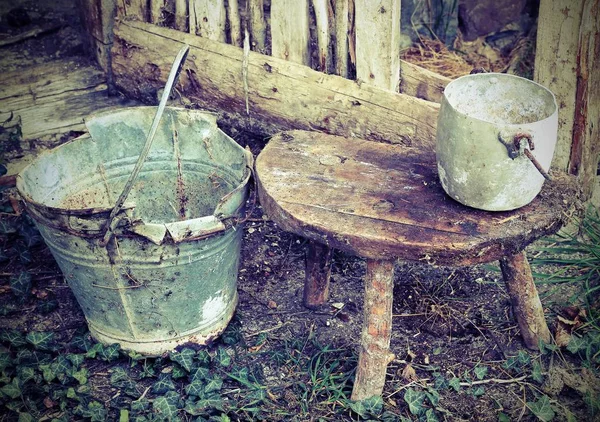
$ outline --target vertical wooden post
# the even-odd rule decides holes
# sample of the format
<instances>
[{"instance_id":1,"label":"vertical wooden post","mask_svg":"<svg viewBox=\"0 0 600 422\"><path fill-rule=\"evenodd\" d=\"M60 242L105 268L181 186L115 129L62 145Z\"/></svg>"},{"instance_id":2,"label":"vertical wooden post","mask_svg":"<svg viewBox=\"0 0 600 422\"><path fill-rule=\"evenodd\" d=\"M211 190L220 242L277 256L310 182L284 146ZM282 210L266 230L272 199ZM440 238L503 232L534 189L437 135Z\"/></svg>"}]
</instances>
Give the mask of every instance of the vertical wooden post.
<instances>
[{"instance_id":1,"label":"vertical wooden post","mask_svg":"<svg viewBox=\"0 0 600 422\"><path fill-rule=\"evenodd\" d=\"M135 17L139 20L144 22L148 22L148 4L146 0L130 0L129 2L121 1L117 1L118 15L119 17L123 16L128 18Z\"/></svg>"},{"instance_id":2,"label":"vertical wooden post","mask_svg":"<svg viewBox=\"0 0 600 422\"><path fill-rule=\"evenodd\" d=\"M371 0L355 0L356 61L357 79L365 83L371 83L378 87L394 91L398 91L400 72L400 0L382 0L377 2L375 6Z\"/></svg>"},{"instance_id":3,"label":"vertical wooden post","mask_svg":"<svg viewBox=\"0 0 600 422\"><path fill-rule=\"evenodd\" d=\"M327 246L310 240L307 247L303 301L304 306L312 309L317 308L328 300L329 296L329 284L331 272L331 249Z\"/></svg>"},{"instance_id":4,"label":"vertical wooden post","mask_svg":"<svg viewBox=\"0 0 600 422\"><path fill-rule=\"evenodd\" d=\"M537 290L533 281L531 270L524 251L514 254L508 254L501 259L500 264L503 276L513 308L514 313L522 334L526 346L531 349L538 350L539 340L549 344L551 340L551 336L544 315L543 308Z\"/></svg>"},{"instance_id":5,"label":"vertical wooden post","mask_svg":"<svg viewBox=\"0 0 600 422\"><path fill-rule=\"evenodd\" d=\"M175 0L175 28L181 31L188 31L188 0Z\"/></svg>"},{"instance_id":6,"label":"vertical wooden post","mask_svg":"<svg viewBox=\"0 0 600 422\"><path fill-rule=\"evenodd\" d=\"M329 54L330 33L329 26L329 0L312 0L313 8L315 16L318 51L318 65L317 70L327 73L330 67L331 58Z\"/></svg>"},{"instance_id":7,"label":"vertical wooden post","mask_svg":"<svg viewBox=\"0 0 600 422\"><path fill-rule=\"evenodd\" d=\"M559 124L557 145L552 166L579 176L584 190L584 200L590 197L595 183L600 147L596 141L599 135L600 99L600 9L599 0L542 0L540 4L538 26L534 79L551 90L555 94L559 108Z\"/></svg>"},{"instance_id":8,"label":"vertical wooden post","mask_svg":"<svg viewBox=\"0 0 600 422\"><path fill-rule=\"evenodd\" d=\"M242 39L241 22L239 9L238 0L228 0L228 10L227 8L228 15L230 34L231 44L238 47L242 47Z\"/></svg>"},{"instance_id":9,"label":"vertical wooden post","mask_svg":"<svg viewBox=\"0 0 600 422\"><path fill-rule=\"evenodd\" d=\"M353 400L363 400L373 396L382 394L385 382L387 366L395 357L390 350L392 323L393 288L394 274L394 262L367 259L367 272L365 282L364 319L361 338L359 359L356 376L351 398Z\"/></svg>"},{"instance_id":10,"label":"vertical wooden post","mask_svg":"<svg viewBox=\"0 0 600 422\"><path fill-rule=\"evenodd\" d=\"M113 42L113 29L117 6L115 0L79 0L77 4L80 14L81 20L86 30L85 43L86 47L92 56L94 56L101 67L107 74L110 80L111 71L110 66L110 52Z\"/></svg>"},{"instance_id":11,"label":"vertical wooden post","mask_svg":"<svg viewBox=\"0 0 600 422\"><path fill-rule=\"evenodd\" d=\"M191 16L193 13L196 26L196 34L209 39L225 43L226 41L226 12L223 0L190 0L190 23L192 20ZM193 32L190 26L190 32Z\"/></svg>"},{"instance_id":12,"label":"vertical wooden post","mask_svg":"<svg viewBox=\"0 0 600 422\"><path fill-rule=\"evenodd\" d=\"M247 4L249 19L249 23L253 50L265 54L266 50L266 23L264 15L264 7L263 0L247 0Z\"/></svg>"},{"instance_id":13,"label":"vertical wooden post","mask_svg":"<svg viewBox=\"0 0 600 422\"><path fill-rule=\"evenodd\" d=\"M273 0L271 4L271 24L272 56L298 63L310 65L309 34L309 15L308 0L297 0L291 1L277 0Z\"/></svg>"},{"instance_id":14,"label":"vertical wooden post","mask_svg":"<svg viewBox=\"0 0 600 422\"><path fill-rule=\"evenodd\" d=\"M335 46L335 73L343 77L348 77L348 56L349 52L348 47L348 40L349 22L348 18L349 8L349 0L335 0L335 35L336 39Z\"/></svg>"},{"instance_id":15,"label":"vertical wooden post","mask_svg":"<svg viewBox=\"0 0 600 422\"><path fill-rule=\"evenodd\" d=\"M161 22L163 9L165 5L165 0L150 0L150 23L157 24L157 25Z\"/></svg>"}]
</instances>

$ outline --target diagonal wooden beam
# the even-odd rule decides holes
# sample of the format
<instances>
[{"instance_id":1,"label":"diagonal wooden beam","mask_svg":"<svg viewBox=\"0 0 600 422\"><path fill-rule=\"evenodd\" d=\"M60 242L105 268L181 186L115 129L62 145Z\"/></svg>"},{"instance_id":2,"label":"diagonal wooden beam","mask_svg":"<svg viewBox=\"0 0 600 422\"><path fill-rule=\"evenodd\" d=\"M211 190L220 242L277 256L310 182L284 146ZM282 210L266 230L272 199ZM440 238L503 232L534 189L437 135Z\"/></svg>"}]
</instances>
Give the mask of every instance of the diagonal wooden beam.
<instances>
[{"instance_id":1,"label":"diagonal wooden beam","mask_svg":"<svg viewBox=\"0 0 600 422\"><path fill-rule=\"evenodd\" d=\"M183 43L189 44L191 48L177 89L186 102L190 102L199 107L217 111L232 124L250 130L271 134L284 129L299 129L320 131L340 135L394 143L432 150L434 146L438 104L349 80L335 75L327 75L298 64L253 52L248 57L248 78L250 113L246 114L244 85L242 75L243 51L233 46L173 30L135 21L121 21L116 24L113 51L113 70L116 86L128 96L153 104L157 102L156 94L163 87L172 61Z\"/></svg>"}]
</instances>

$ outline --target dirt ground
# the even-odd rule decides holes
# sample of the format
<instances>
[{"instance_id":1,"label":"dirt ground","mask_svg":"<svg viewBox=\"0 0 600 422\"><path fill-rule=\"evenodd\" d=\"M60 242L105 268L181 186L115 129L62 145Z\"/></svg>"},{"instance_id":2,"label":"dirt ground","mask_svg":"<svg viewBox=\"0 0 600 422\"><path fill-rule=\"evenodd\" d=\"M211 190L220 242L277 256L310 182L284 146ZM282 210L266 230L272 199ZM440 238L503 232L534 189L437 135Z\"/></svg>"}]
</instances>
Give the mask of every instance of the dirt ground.
<instances>
[{"instance_id":1,"label":"dirt ground","mask_svg":"<svg viewBox=\"0 0 600 422\"><path fill-rule=\"evenodd\" d=\"M389 367L381 411L365 414L348 405L348 401L330 396L334 388L318 390L314 387L325 378L345 374L349 377L337 387L349 400L362 320L364 260L335 251L333 258L330 303L315 311L302 307L306 240L281 230L263 214L259 204L245 225L238 282L239 304L227 333L239 337L234 347L220 339L206 349L215 356L224 344L234 351L236 366L260 370L256 380L266 387L268 397L258 404L260 411L230 405L225 412L231 420L422 420L477 421L517 420L599 420L597 399L600 389L595 361L559 350L544 353L525 351L497 265L468 268L446 268L413 263L397 263L394 287L393 329L391 348L396 357ZM49 332L60 347L51 353L73 352L73 340L87 331L84 316L47 248L34 233L27 238L5 229L0 234L0 328L24 333ZM142 364L124 353L113 362L87 358L82 365L87 369L91 391L86 392L106 408L105 420L124 420L122 410L145 396L156 401L159 395L147 390L151 380L139 376L136 394L128 396L111 382L116 367L129 369L138 375ZM21 57L29 63L65 56L84 57L79 41L63 42L80 29L75 23L54 30L49 38L40 38L46 55L35 55L36 40L27 41L28 52L24 57L20 46L11 49L4 58L18 64ZM82 403L71 397L65 411L48 394L38 420L53 420L69 415L77 420L102 420L82 413L75 416L67 410ZM551 324L573 292L541 286L540 290ZM20 419L6 389L13 374L10 365L3 366L0 399L0 421ZM291 365L293 358L306 355L313 364L315 356L325 356L323 350L330 351L339 366L332 372ZM224 128L237 141L257 155L268 140ZM12 279L23 270L32 275L30 291L18 302ZM221 391L226 400L243 402L244 387L228 380ZM407 390L430 394L420 398L424 408L436 410L417 416L411 407ZM0 351L18 360L18 350L4 335ZM75 19L66 2L57 2L59 19ZM12 222L15 218L7 207L0 215L2 222ZM544 405L543 397L550 399L552 414L534 406ZM173 371L173 365L162 362L161 374ZM36 19L51 20L57 17L39 12ZM155 410L144 415L148 421L158 417ZM181 420L194 420L180 409ZM308 396L301 386L307 384L313 390ZM179 383L176 389L184 395L185 383ZM2 3L2 17L11 8ZM539 252L535 244L529 251L532 256ZM5 35L14 30L2 25ZM553 268L535 268L547 272Z\"/></svg>"}]
</instances>

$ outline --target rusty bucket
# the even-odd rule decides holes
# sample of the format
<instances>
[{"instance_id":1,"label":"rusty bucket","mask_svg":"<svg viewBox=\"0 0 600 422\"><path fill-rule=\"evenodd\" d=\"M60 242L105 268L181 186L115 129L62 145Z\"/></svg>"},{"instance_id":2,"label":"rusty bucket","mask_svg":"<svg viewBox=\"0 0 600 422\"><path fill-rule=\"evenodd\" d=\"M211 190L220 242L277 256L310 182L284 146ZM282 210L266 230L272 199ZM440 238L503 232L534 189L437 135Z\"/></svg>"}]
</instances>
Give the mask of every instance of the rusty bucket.
<instances>
[{"instance_id":1,"label":"rusty bucket","mask_svg":"<svg viewBox=\"0 0 600 422\"><path fill-rule=\"evenodd\" d=\"M237 301L236 288L242 231L240 227L246 201L253 157L218 128L214 116L198 111L166 107L153 143L126 201L115 216L110 236L105 236L110 215L134 168L157 107L137 107L97 115L85 121L90 133L42 155L18 175L17 187L29 212L54 256L84 313L93 336L103 343L119 343L123 348L149 355L157 355L188 342L203 344L222 332L232 317Z\"/></svg>"}]
</instances>

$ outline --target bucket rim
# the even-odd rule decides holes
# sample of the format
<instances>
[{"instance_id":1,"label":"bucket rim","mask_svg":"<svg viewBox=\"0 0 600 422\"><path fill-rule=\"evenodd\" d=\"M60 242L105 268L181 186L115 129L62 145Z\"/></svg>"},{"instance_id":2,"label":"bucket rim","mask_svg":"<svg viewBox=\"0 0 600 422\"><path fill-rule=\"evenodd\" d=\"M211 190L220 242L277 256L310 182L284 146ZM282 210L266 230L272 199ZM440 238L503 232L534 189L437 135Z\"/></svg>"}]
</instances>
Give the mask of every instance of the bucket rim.
<instances>
[{"instance_id":1,"label":"bucket rim","mask_svg":"<svg viewBox=\"0 0 600 422\"><path fill-rule=\"evenodd\" d=\"M460 110L448 100L447 90L462 82L466 79L474 79L494 77L505 79L511 79L520 81L535 85L549 94L552 99L553 108L553 112L549 114L545 118L525 123L517 123L503 122L501 126L511 129L517 129L527 125L538 124L542 124L547 121L552 120L558 113L558 105L555 94L547 87L537 82L520 76L496 72L489 72L487 73L480 73L464 75L452 80L452 81L445 86L443 93L443 100L451 107L453 111L460 115L476 121L497 126L499 124L492 121L471 115Z\"/></svg>"}]
</instances>

